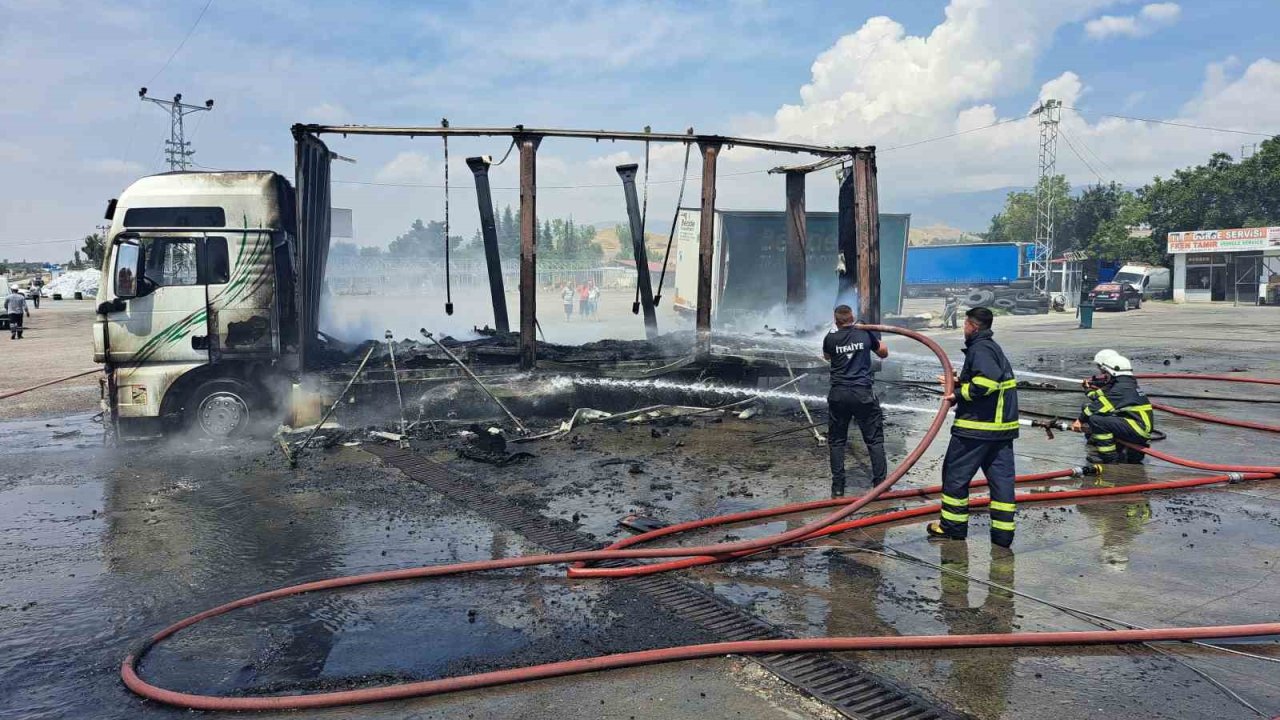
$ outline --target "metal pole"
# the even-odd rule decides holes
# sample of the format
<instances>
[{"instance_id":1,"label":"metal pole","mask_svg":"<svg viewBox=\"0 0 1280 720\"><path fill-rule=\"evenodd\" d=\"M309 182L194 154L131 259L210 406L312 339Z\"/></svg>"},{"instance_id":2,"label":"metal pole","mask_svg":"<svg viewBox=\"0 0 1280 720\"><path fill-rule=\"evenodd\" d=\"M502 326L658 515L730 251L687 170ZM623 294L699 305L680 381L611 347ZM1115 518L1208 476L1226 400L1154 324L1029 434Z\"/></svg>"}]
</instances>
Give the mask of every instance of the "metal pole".
<instances>
[{"instance_id":1,"label":"metal pole","mask_svg":"<svg viewBox=\"0 0 1280 720\"><path fill-rule=\"evenodd\" d=\"M384 335L387 345L399 409L399 415L400 419L399 430L401 437L400 443L402 447L407 447L406 430L406 423L402 393L394 351L393 333L388 328Z\"/></svg>"},{"instance_id":2,"label":"metal pole","mask_svg":"<svg viewBox=\"0 0 1280 720\"><path fill-rule=\"evenodd\" d=\"M517 427L521 434L527 434L528 430L524 425L505 405L497 396L493 394L477 376L456 356L445 346L441 343L429 332L424 328L419 330L423 336L430 340L438 347L456 364L501 408Z\"/></svg>"},{"instance_id":3,"label":"metal pole","mask_svg":"<svg viewBox=\"0 0 1280 720\"><path fill-rule=\"evenodd\" d=\"M497 235L496 225L489 178L489 160L482 157L469 157L465 160L474 175L489 282L496 330L504 334L510 331Z\"/></svg>"},{"instance_id":4,"label":"metal pole","mask_svg":"<svg viewBox=\"0 0 1280 720\"><path fill-rule=\"evenodd\" d=\"M282 446L285 450L291 467L296 467L298 459L306 449L309 443L320 429L335 411L338 406L361 374L376 348L376 343L369 347L368 351L342 392L337 397L321 419L303 441L295 454L290 454L286 446L282 442Z\"/></svg>"},{"instance_id":5,"label":"metal pole","mask_svg":"<svg viewBox=\"0 0 1280 720\"><path fill-rule=\"evenodd\" d=\"M802 312L807 298L806 280L807 274L807 261L806 252L807 242L805 173L800 171L789 171L785 173L786 183L787 239L786 261L787 283L787 312L793 319L798 318Z\"/></svg>"},{"instance_id":6,"label":"metal pole","mask_svg":"<svg viewBox=\"0 0 1280 720\"><path fill-rule=\"evenodd\" d=\"M520 283L520 369L531 370L536 366L536 244L537 228L536 205L536 154L540 137L520 134L517 138L520 152L520 210L521 214Z\"/></svg>"},{"instance_id":7,"label":"metal pole","mask_svg":"<svg viewBox=\"0 0 1280 720\"><path fill-rule=\"evenodd\" d=\"M858 150L854 157L853 172L854 185L858 290L861 322L869 324L879 324L881 320L880 294L880 263L878 197L874 148Z\"/></svg>"},{"instance_id":8,"label":"metal pole","mask_svg":"<svg viewBox=\"0 0 1280 720\"><path fill-rule=\"evenodd\" d=\"M633 163L616 166L616 171L622 180L629 221L633 250L637 271L637 279L647 338L653 340L658 334L658 330L650 275L644 238L644 229L635 182L639 165Z\"/></svg>"},{"instance_id":9,"label":"metal pole","mask_svg":"<svg viewBox=\"0 0 1280 720\"><path fill-rule=\"evenodd\" d=\"M701 361L710 357L714 232L717 158L722 145L718 142L700 142L699 146L703 154L702 181L702 195L700 215L696 323L696 339L695 354Z\"/></svg>"}]
</instances>

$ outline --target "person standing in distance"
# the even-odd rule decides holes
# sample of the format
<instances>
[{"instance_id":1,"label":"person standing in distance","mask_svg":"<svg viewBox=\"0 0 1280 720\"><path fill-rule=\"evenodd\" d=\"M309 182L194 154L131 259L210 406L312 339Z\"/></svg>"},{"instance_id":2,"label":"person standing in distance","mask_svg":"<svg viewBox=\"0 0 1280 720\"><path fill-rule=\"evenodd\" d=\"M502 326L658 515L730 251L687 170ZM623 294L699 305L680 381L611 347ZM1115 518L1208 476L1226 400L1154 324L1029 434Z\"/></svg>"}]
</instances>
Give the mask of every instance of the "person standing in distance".
<instances>
[{"instance_id":1,"label":"person standing in distance","mask_svg":"<svg viewBox=\"0 0 1280 720\"><path fill-rule=\"evenodd\" d=\"M883 441L883 417L881 408L872 388L872 369L871 352L884 359L889 354L878 334L856 327L854 313L848 305L838 305L834 311L835 328L825 336L823 343L823 357L830 362L830 389L828 397L829 426L828 441L832 478L831 497L844 497L846 488L845 457L850 421L856 420L867 448L872 468L872 487L885 479L887 470Z\"/></svg>"},{"instance_id":2,"label":"person standing in distance","mask_svg":"<svg viewBox=\"0 0 1280 720\"><path fill-rule=\"evenodd\" d=\"M970 482L980 467L989 481L991 538L993 544L1008 548L1013 543L1015 528L1015 465L1013 442L1019 435L1017 384L1011 366L1002 349L993 339L991 311L984 307L974 307L965 313L965 360L949 401L955 404L955 419L942 470L943 484L941 519L927 526L928 535L933 538L960 540L967 539Z\"/></svg>"}]
</instances>

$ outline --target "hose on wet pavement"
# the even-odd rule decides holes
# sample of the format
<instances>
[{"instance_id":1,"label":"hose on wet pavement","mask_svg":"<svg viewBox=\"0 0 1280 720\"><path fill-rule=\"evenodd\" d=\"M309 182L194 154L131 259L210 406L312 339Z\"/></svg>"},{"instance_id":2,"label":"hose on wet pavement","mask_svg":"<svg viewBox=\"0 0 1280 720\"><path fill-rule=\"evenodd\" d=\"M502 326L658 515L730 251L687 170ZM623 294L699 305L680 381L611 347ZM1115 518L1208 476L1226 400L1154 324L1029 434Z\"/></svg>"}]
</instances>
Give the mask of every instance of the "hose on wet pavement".
<instances>
[{"instance_id":1,"label":"hose on wet pavement","mask_svg":"<svg viewBox=\"0 0 1280 720\"><path fill-rule=\"evenodd\" d=\"M142 697L181 708L225 711L260 711L329 707L410 698L604 670L733 654L760 654L839 651L1085 645L1200 640L1280 634L1280 622L1234 625L1064 632L1027 632L995 634L809 638L708 643L615 654L439 679L315 694L254 697L230 697L185 693L156 686L141 678L138 667L154 645L188 627L238 609L304 593L377 583L553 564L570 564L571 577L626 577L737 559L789 544L864 527L936 515L941 505L931 504L849 519L851 515L874 501L924 497L941 490L937 487L896 491L889 490L918 461L940 431L949 411L949 402L943 401L919 444L883 481L858 498L825 500L721 516L664 528L616 542L604 549L408 568L328 579L285 587L235 600L178 621L141 642L121 663L123 684ZM1277 478L1280 467L1220 465L1189 460L1146 448L1139 448L1154 458L1211 471L1215 475L1165 482L1019 494L1019 503L1053 502ZM646 541L694 529L828 508L836 510L794 529L756 539L694 547L634 548ZM953 371L945 352L931 339L913 331L887 326L862 326L870 330L905 336L929 347L942 364L944 395L954 393ZM1045 481L1089 474L1086 468L1020 476L1019 482ZM655 564L610 568L585 567L586 562L646 559L668 559ZM1280 385L1280 381L1208 376L1198 377ZM989 498L972 497L970 508L987 506Z\"/></svg>"}]
</instances>

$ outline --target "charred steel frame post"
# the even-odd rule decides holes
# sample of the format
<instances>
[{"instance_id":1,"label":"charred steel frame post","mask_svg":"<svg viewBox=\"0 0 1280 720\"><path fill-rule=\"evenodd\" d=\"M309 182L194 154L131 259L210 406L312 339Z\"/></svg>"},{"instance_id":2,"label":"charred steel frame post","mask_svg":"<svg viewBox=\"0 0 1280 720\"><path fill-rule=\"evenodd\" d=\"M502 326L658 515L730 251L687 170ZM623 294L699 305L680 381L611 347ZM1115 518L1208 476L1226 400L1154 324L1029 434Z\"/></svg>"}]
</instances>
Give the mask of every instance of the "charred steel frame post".
<instances>
[{"instance_id":1,"label":"charred steel frame post","mask_svg":"<svg viewBox=\"0 0 1280 720\"><path fill-rule=\"evenodd\" d=\"M786 254L787 300L787 312L793 319L801 316L807 297L806 281L807 275L807 238L805 172L798 170L789 170L785 172L786 186L787 239Z\"/></svg>"},{"instance_id":2,"label":"charred steel frame post","mask_svg":"<svg viewBox=\"0 0 1280 720\"><path fill-rule=\"evenodd\" d=\"M635 181L639 165L633 163L616 166L616 171L622 180L629 222L633 251L637 272L637 280L647 339L652 340L657 336L658 331L652 287L644 236L644 228Z\"/></svg>"},{"instance_id":3,"label":"charred steel frame post","mask_svg":"<svg viewBox=\"0 0 1280 720\"><path fill-rule=\"evenodd\" d=\"M874 149L861 149L855 153L852 167L855 218L858 290L861 322L878 325L881 320L880 295L880 259L878 197Z\"/></svg>"},{"instance_id":4,"label":"charred steel frame post","mask_svg":"<svg viewBox=\"0 0 1280 720\"><path fill-rule=\"evenodd\" d=\"M537 228L536 205L536 155L541 136L520 134L515 136L519 151L521 225L520 230L520 340L519 347L520 369L533 369L536 364L536 242Z\"/></svg>"},{"instance_id":5,"label":"charred steel frame post","mask_svg":"<svg viewBox=\"0 0 1280 720\"><path fill-rule=\"evenodd\" d=\"M481 226L496 331L506 334L510 331L496 227L489 177L489 159L482 157L467 157L466 162L474 176Z\"/></svg>"},{"instance_id":6,"label":"charred steel frame post","mask_svg":"<svg viewBox=\"0 0 1280 720\"><path fill-rule=\"evenodd\" d=\"M695 350L697 358L706 360L710 356L713 260L717 158L723 144L717 140L699 140L699 147L703 155L702 174L702 194L700 214L696 319L696 341Z\"/></svg>"},{"instance_id":7,"label":"charred steel frame post","mask_svg":"<svg viewBox=\"0 0 1280 720\"><path fill-rule=\"evenodd\" d=\"M850 169L846 168L841 171L838 195L837 212L837 246L838 256L837 271L838 275L836 304L847 303L853 304L858 278L858 265L853 174ZM863 309L859 307L854 310L860 315Z\"/></svg>"}]
</instances>

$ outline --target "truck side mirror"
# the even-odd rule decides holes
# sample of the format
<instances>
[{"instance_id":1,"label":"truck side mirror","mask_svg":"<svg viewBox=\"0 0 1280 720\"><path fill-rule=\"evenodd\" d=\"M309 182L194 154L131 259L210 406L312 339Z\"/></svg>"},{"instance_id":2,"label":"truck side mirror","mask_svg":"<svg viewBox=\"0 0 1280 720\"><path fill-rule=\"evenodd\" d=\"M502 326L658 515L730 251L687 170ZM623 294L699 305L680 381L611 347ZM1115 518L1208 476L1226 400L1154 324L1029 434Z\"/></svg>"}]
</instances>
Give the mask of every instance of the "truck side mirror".
<instances>
[{"instance_id":1,"label":"truck side mirror","mask_svg":"<svg viewBox=\"0 0 1280 720\"><path fill-rule=\"evenodd\" d=\"M139 281L142 276L143 262L143 250L136 242L123 242L117 247L114 274L114 291L117 298L133 298L139 296Z\"/></svg>"}]
</instances>

